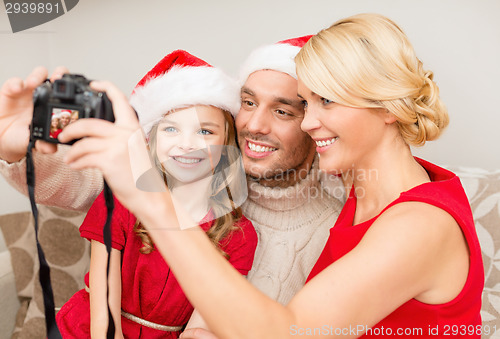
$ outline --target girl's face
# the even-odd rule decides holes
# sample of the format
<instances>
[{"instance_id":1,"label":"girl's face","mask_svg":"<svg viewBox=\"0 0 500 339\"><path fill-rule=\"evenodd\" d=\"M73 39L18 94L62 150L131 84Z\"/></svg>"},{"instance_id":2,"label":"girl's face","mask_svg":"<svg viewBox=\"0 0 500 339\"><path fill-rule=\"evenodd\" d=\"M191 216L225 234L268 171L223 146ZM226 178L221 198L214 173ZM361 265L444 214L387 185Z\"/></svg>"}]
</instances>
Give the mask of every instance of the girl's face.
<instances>
[{"instance_id":1,"label":"girl's face","mask_svg":"<svg viewBox=\"0 0 500 339\"><path fill-rule=\"evenodd\" d=\"M301 128L311 136L316 143L316 150L320 156L320 169L330 173L339 173L368 166L371 160L379 155L378 151L384 140L383 136L388 126L394 122L393 116L382 109L355 108L342 105L321 97L309 89L299 80L298 92L299 97L303 99L306 106L306 113Z\"/></svg>"},{"instance_id":2,"label":"girl's face","mask_svg":"<svg viewBox=\"0 0 500 339\"><path fill-rule=\"evenodd\" d=\"M59 120L58 118L53 118L51 121L51 127L55 129L57 129L58 128Z\"/></svg>"},{"instance_id":3,"label":"girl's face","mask_svg":"<svg viewBox=\"0 0 500 339\"><path fill-rule=\"evenodd\" d=\"M222 147L224 145L226 130L226 122L222 111L216 107L198 105L173 112L166 115L158 125L156 152L159 160L173 179L182 183L191 183L210 175L220 159Z\"/></svg>"}]
</instances>

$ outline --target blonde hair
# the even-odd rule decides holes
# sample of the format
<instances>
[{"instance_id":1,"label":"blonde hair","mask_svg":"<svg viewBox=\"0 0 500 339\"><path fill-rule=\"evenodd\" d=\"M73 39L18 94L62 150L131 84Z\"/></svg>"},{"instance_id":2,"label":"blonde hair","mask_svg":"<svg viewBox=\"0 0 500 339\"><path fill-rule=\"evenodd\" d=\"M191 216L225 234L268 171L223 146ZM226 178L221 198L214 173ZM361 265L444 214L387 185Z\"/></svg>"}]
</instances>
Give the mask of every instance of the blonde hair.
<instances>
[{"instance_id":1,"label":"blonde hair","mask_svg":"<svg viewBox=\"0 0 500 339\"><path fill-rule=\"evenodd\" d=\"M215 216L220 215L206 232L211 241L222 253L228 259L228 255L220 249L220 245L226 244L231 238L226 238L232 231L239 229L236 224L242 216L242 211L240 207L236 207L232 197L229 183L234 182L239 182L236 177L239 175L235 166L230 167L239 157L239 149L237 144L234 120L231 114L227 111L220 109L225 119L225 138L224 145L229 146L223 148L222 155L219 162L214 170L214 173L224 173L224 168L229 168L227 177L215 175L211 185L212 189L212 195L209 203L209 207L214 213ZM149 147L156 169L160 172L165 182L168 186L168 175L156 154L157 144L157 134L159 121L152 127L149 137ZM140 249L140 253L147 254L153 250L153 242L148 233L138 220L134 226L134 230L141 240L144 246ZM232 190L237 190L238 187L231 186ZM225 244L219 243L225 239Z\"/></svg>"},{"instance_id":2,"label":"blonde hair","mask_svg":"<svg viewBox=\"0 0 500 339\"><path fill-rule=\"evenodd\" d=\"M423 69L422 62L418 59L412 46L403 31L390 19L378 14L360 14L338 21L328 28L321 31L310 39L295 58L298 76L310 90L321 96L347 106L361 108L384 108L396 117L400 132L406 143L420 147L427 141L437 139L449 121L447 110L439 97L439 88L433 80L433 73Z\"/></svg>"}]
</instances>

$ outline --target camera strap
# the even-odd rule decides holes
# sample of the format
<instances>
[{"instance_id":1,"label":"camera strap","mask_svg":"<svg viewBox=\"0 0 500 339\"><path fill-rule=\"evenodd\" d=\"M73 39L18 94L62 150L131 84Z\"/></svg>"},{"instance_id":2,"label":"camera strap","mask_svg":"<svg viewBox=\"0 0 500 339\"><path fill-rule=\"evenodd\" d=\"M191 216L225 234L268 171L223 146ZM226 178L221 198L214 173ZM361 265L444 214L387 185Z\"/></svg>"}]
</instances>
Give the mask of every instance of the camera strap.
<instances>
[{"instance_id":1,"label":"camera strap","mask_svg":"<svg viewBox=\"0 0 500 339\"><path fill-rule=\"evenodd\" d=\"M62 339L62 338L55 319L55 307L54 296L50 276L50 268L46 259L38 237L39 229L39 225L38 221L39 217L38 210L35 200L35 172L33 155L32 151L35 145L35 140L30 136L26 157L26 175L29 199L34 220L35 236L39 261L39 279L42 290L45 314L46 332L48 339ZM112 236L111 235L111 223L114 206L114 200L112 191L104 179L104 195L107 212L107 216L105 224L103 228L103 238L107 253L107 262L106 277L108 282L109 274ZM108 322L107 339L113 339L115 334L115 327L108 302ZM107 300L109 300L109 284L107 287Z\"/></svg>"},{"instance_id":2,"label":"camera strap","mask_svg":"<svg viewBox=\"0 0 500 339\"><path fill-rule=\"evenodd\" d=\"M107 209L107 216L105 224L103 228L103 238L107 253L107 268L106 273L108 285L106 289L107 293L107 299L109 302L109 272L110 268L111 246L112 237L111 232L111 224L114 207L114 199L113 194L105 179L104 184L103 192L105 200L105 204ZM108 320L107 339L113 339L115 334L115 328L114 323L108 301Z\"/></svg>"},{"instance_id":3,"label":"camera strap","mask_svg":"<svg viewBox=\"0 0 500 339\"><path fill-rule=\"evenodd\" d=\"M32 150L35 144L35 140L30 137L30 141L28 147L26 157L26 175L28 190L32 213L34 218L35 237L39 262L39 279L42 289L45 314L46 331L48 339L58 339L62 337L55 321L55 307L53 291L50 276L50 268L47 262L42 248L39 241L38 234L39 229L38 218L38 211L35 200L35 174Z\"/></svg>"}]
</instances>

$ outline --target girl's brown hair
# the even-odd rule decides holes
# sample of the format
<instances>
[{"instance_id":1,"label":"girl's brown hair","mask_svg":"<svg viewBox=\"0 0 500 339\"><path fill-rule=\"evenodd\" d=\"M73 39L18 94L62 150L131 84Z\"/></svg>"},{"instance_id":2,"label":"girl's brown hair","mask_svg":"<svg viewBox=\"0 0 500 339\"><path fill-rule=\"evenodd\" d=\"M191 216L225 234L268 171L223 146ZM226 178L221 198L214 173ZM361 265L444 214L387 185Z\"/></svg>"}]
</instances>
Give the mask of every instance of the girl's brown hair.
<instances>
[{"instance_id":1,"label":"girl's brown hair","mask_svg":"<svg viewBox=\"0 0 500 339\"><path fill-rule=\"evenodd\" d=\"M239 175L237 167L230 165L236 162L239 156L239 150L236 138L234 119L229 111L221 110L225 119L225 140L224 145L229 146L224 148L219 162L214 170L214 173L225 173L224 169L228 167L227 176L222 175L214 176L212 183L212 195L209 203L209 207L214 213L214 215L222 215L216 219L206 233L211 241L222 253L228 259L228 255L220 249L221 241L225 239L226 244L229 240L228 235L233 231L240 228L236 225L242 215L241 208L236 206L233 200L229 183L238 181L235 177ZM158 122L152 127L149 137L149 147L151 155L154 160L155 167L159 171L167 185L167 174L163 166L156 155L157 141ZM152 252L154 248L154 244L147 231L141 224L138 219L134 226L134 232L141 239L143 246L140 250L141 253L148 254ZM238 187L231 186L233 190Z\"/></svg>"}]
</instances>

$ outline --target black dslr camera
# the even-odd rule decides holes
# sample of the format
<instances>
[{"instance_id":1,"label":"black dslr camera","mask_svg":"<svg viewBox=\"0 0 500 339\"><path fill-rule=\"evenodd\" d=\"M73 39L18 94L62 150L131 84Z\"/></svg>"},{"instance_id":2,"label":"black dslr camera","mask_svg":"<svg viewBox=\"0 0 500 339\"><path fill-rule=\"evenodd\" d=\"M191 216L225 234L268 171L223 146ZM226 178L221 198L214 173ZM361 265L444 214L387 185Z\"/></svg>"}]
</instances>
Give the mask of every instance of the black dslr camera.
<instances>
[{"instance_id":1,"label":"black dslr camera","mask_svg":"<svg viewBox=\"0 0 500 339\"><path fill-rule=\"evenodd\" d=\"M30 129L32 138L47 141L53 143L60 143L57 138L58 134L68 125L78 119L85 118L96 118L114 122L114 116L111 103L106 94L106 93L94 91L89 86L90 81L81 75L73 74L64 74L61 79L55 80L53 84L48 80L35 89L33 96L34 108L33 113L33 117ZM67 144L74 144L75 140Z\"/></svg>"}]
</instances>

